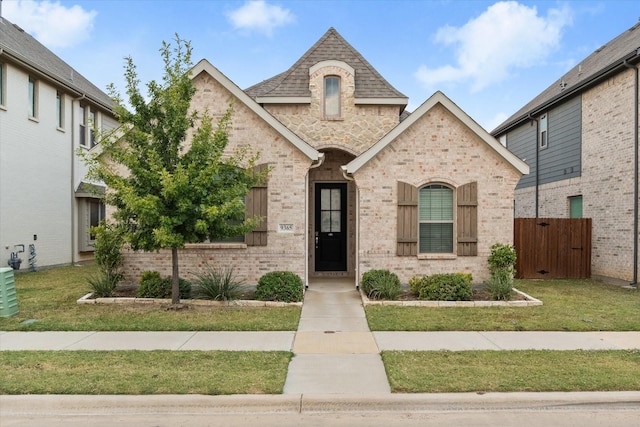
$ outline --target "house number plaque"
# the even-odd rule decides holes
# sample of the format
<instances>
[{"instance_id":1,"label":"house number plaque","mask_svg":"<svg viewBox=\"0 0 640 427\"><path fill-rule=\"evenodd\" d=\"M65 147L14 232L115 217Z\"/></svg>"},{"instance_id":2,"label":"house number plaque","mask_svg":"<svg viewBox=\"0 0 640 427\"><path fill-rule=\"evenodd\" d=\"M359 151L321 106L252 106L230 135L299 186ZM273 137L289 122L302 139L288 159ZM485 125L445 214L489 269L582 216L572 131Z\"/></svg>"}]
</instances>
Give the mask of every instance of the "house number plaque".
<instances>
[{"instance_id":1,"label":"house number plaque","mask_svg":"<svg viewBox=\"0 0 640 427\"><path fill-rule=\"evenodd\" d=\"M278 233L292 233L296 230L294 230L294 225L292 224L278 224Z\"/></svg>"}]
</instances>

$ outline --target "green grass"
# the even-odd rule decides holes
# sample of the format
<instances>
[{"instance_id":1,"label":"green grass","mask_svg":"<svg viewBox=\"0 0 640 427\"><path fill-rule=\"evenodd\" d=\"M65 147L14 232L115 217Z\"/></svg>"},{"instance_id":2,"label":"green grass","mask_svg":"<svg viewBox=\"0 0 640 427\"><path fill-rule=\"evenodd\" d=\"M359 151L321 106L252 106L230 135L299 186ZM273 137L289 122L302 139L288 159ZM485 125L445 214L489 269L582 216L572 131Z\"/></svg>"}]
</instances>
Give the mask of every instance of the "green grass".
<instances>
[{"instance_id":1,"label":"green grass","mask_svg":"<svg viewBox=\"0 0 640 427\"><path fill-rule=\"evenodd\" d=\"M29 273L19 273L15 277L19 314L9 318L0 318L0 330L9 331L205 331L282 331L297 330L301 311L300 307L221 307L191 308L180 310L169 310L165 307L157 305L147 305L77 304L78 299L91 291L87 279L98 271L96 266L65 267Z\"/></svg>"},{"instance_id":2,"label":"green grass","mask_svg":"<svg viewBox=\"0 0 640 427\"><path fill-rule=\"evenodd\" d=\"M282 394L288 365L293 353L286 352L158 351L57 351L53 352L19 351L15 352L0 352L0 394L89 394L96 395L123 394L134 395L157 394L201 394L216 395L239 394Z\"/></svg>"},{"instance_id":3,"label":"green grass","mask_svg":"<svg viewBox=\"0 0 640 427\"><path fill-rule=\"evenodd\" d=\"M592 280L553 280L545 281L517 280L515 286L526 293L543 301L544 305L528 307L497 307L463 308L446 307L436 308L385 306L369 306L365 308L370 330L375 331L535 331L541 330L562 331L640 331L640 292Z\"/></svg>"},{"instance_id":4,"label":"green grass","mask_svg":"<svg viewBox=\"0 0 640 427\"><path fill-rule=\"evenodd\" d=\"M382 357L393 393L499 392L594 391L615 391L640 390L640 351L476 351L454 352L427 352L383 351Z\"/></svg>"}]
</instances>

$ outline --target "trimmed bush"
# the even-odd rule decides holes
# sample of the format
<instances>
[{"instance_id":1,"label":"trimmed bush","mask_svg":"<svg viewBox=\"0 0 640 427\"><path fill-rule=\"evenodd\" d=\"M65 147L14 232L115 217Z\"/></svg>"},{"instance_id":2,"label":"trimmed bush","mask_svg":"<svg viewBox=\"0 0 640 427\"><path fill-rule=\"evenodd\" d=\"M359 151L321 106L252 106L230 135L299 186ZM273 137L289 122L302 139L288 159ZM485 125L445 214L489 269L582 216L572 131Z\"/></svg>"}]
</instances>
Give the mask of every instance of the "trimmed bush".
<instances>
[{"instance_id":1,"label":"trimmed bush","mask_svg":"<svg viewBox=\"0 0 640 427\"><path fill-rule=\"evenodd\" d=\"M242 281L236 280L235 275L232 268L221 268L217 269L207 265L207 270L202 273L194 273L196 280L192 283L197 290L199 298L213 300L226 301L238 299L242 293L242 289L244 284Z\"/></svg>"},{"instance_id":2,"label":"trimmed bush","mask_svg":"<svg viewBox=\"0 0 640 427\"><path fill-rule=\"evenodd\" d=\"M396 300L402 292L402 287L398 276L388 270L371 270L363 273L361 285L363 291L370 299L381 299Z\"/></svg>"},{"instance_id":3,"label":"trimmed bush","mask_svg":"<svg viewBox=\"0 0 640 427\"><path fill-rule=\"evenodd\" d=\"M161 278L159 272L153 271L145 271L142 275L139 287L136 295L141 298L171 298L172 290L172 279L169 277L165 278ZM179 280L179 292L181 300L190 298L191 290L191 283L181 278Z\"/></svg>"},{"instance_id":4,"label":"trimmed bush","mask_svg":"<svg viewBox=\"0 0 640 427\"><path fill-rule=\"evenodd\" d=\"M285 271L275 271L267 273L260 278L256 288L256 299L264 301L299 302L303 299L303 283L300 277L293 272Z\"/></svg>"},{"instance_id":5,"label":"trimmed bush","mask_svg":"<svg viewBox=\"0 0 640 427\"><path fill-rule=\"evenodd\" d=\"M425 277L421 280L417 295L419 299L424 300L451 301L468 301L472 300L472 277L470 274L456 273L448 274L436 274Z\"/></svg>"}]
</instances>

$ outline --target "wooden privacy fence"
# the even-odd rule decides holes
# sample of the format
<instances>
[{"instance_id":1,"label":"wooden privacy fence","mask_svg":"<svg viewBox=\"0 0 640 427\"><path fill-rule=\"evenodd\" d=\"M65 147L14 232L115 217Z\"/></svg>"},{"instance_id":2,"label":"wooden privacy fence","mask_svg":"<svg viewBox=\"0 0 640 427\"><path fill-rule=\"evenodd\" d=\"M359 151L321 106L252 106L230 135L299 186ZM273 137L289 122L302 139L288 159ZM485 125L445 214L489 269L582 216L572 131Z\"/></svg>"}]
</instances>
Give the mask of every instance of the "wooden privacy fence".
<instances>
[{"instance_id":1,"label":"wooden privacy fence","mask_svg":"<svg viewBox=\"0 0 640 427\"><path fill-rule=\"evenodd\" d=\"M516 218L514 224L514 246L517 252L516 277L529 279L534 278L542 279L565 278L589 278L591 274L591 248L592 222L590 218L571 219L563 218Z\"/></svg>"}]
</instances>

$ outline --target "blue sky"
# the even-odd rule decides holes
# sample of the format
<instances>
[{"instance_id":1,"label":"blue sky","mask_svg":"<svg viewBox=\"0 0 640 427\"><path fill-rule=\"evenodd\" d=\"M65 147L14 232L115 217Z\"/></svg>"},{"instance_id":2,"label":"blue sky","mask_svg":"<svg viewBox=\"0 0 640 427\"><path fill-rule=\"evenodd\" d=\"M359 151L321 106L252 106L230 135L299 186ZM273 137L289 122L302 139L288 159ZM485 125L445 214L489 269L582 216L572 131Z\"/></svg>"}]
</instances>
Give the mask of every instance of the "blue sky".
<instances>
[{"instance_id":1,"label":"blue sky","mask_svg":"<svg viewBox=\"0 0 640 427\"><path fill-rule=\"evenodd\" d=\"M123 72L124 57L131 56L136 64L142 82L162 78L162 65L158 51L163 40L171 41L176 33L192 42L194 63L204 57L243 89L286 70L332 26L395 87L409 97L409 110L414 110L437 90L441 90L487 130L491 130L596 49L637 23L640 16L640 2L629 0L575 1L404 1L361 0L357 1L282 1L132 0L54 1L2 0L2 15L26 30L101 89L112 83L124 93Z\"/></svg>"}]
</instances>

